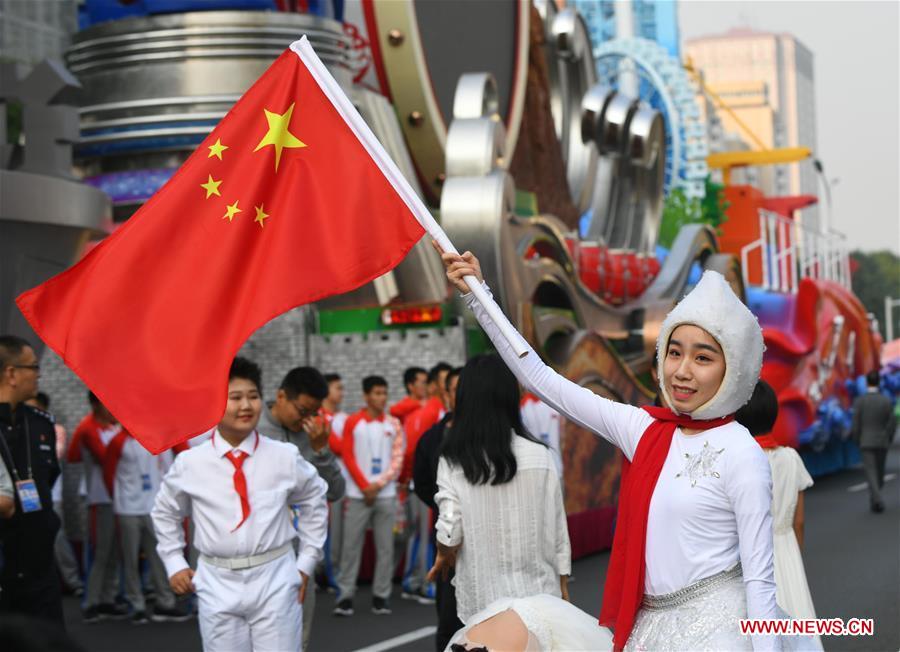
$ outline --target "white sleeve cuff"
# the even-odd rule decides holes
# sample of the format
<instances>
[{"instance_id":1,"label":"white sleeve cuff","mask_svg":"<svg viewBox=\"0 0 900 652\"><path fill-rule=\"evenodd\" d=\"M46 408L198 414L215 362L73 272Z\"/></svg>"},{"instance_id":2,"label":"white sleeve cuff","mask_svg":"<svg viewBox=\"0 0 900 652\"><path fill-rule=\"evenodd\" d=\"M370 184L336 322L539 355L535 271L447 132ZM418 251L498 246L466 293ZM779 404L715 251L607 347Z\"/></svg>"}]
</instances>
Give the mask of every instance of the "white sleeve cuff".
<instances>
[{"instance_id":1,"label":"white sleeve cuff","mask_svg":"<svg viewBox=\"0 0 900 652\"><path fill-rule=\"evenodd\" d=\"M305 574L309 578L314 578L314 574L317 561L316 557L305 552L301 552L298 556L296 566L298 571Z\"/></svg>"},{"instance_id":2,"label":"white sleeve cuff","mask_svg":"<svg viewBox=\"0 0 900 652\"><path fill-rule=\"evenodd\" d=\"M181 571L189 568L189 566L183 555L173 555L172 557L164 558L163 561L167 575L170 578L177 573Z\"/></svg>"}]
</instances>

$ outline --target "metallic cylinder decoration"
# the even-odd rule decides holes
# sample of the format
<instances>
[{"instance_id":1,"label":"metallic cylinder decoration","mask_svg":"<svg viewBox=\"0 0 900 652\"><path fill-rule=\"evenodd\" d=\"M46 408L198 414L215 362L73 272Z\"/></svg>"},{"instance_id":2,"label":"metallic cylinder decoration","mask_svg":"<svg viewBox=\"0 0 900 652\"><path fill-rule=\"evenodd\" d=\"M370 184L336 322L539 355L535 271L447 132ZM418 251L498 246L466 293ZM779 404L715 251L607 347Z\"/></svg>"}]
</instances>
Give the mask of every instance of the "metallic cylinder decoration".
<instances>
[{"instance_id":1,"label":"metallic cylinder decoration","mask_svg":"<svg viewBox=\"0 0 900 652\"><path fill-rule=\"evenodd\" d=\"M505 129L501 122L486 117L458 120L454 120L448 132L447 147L447 173L449 177L470 176L483 176L489 174L494 168L505 168L505 153L503 149L505 142Z\"/></svg>"},{"instance_id":2,"label":"metallic cylinder decoration","mask_svg":"<svg viewBox=\"0 0 900 652\"><path fill-rule=\"evenodd\" d=\"M495 119L499 118L498 111L499 107L497 89L493 76L487 73L466 73L460 77L454 96L453 113L454 119L479 118L483 116Z\"/></svg>"},{"instance_id":3,"label":"metallic cylinder decoration","mask_svg":"<svg viewBox=\"0 0 900 652\"><path fill-rule=\"evenodd\" d=\"M582 99L596 83L596 74L592 57L590 38L583 20L574 8L567 8L554 15L549 27L550 67L556 69L555 74L551 74L551 105L564 158L571 199L581 213L589 207L593 192L597 153L592 143L583 139L581 129Z\"/></svg>"}]
</instances>

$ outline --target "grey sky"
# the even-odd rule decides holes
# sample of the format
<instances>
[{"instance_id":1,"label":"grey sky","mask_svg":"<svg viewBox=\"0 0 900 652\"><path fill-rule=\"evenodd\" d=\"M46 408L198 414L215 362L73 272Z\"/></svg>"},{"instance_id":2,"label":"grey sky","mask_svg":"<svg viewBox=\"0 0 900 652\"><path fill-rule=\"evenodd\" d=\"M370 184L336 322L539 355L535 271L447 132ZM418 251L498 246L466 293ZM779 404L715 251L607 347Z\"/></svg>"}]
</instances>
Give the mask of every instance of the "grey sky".
<instances>
[{"instance_id":1,"label":"grey sky","mask_svg":"<svg viewBox=\"0 0 900 652\"><path fill-rule=\"evenodd\" d=\"M817 156L823 161L827 177L840 179L833 187L833 227L847 235L849 247L867 250L889 249L900 255L900 3L888 0L879 2L847 1L728 1L682 0L679 4L682 39L724 32L733 27L747 27L767 31L792 33L814 53L818 134Z\"/></svg>"}]
</instances>

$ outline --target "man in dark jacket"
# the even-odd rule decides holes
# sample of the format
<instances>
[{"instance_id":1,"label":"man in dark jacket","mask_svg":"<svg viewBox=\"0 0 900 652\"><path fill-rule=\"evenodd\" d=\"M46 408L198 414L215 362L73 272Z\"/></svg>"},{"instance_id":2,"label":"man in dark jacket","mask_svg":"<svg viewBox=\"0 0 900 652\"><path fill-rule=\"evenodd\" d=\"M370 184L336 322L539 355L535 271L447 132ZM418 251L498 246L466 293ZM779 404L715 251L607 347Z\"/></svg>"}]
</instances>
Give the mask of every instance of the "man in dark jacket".
<instances>
[{"instance_id":1,"label":"man in dark jacket","mask_svg":"<svg viewBox=\"0 0 900 652\"><path fill-rule=\"evenodd\" d=\"M455 368L448 372L445 381L448 399L448 411L440 421L424 433L418 442L415 453L413 467L413 482L415 494L432 510L435 521L438 515L435 500L437 490L437 472L441 448L445 432L452 422L452 412L455 406L456 391L461 368ZM437 579L436 584L436 607L438 614L438 625L436 635L436 649L440 652L445 649L454 633L463 626L457 615L457 606L454 588L451 583L453 576L452 572L446 579ZM435 529L432 521L432 534Z\"/></svg>"},{"instance_id":2,"label":"man in dark jacket","mask_svg":"<svg viewBox=\"0 0 900 652\"><path fill-rule=\"evenodd\" d=\"M61 523L53 508L51 488L60 471L56 453L56 436L52 417L24 403L38 392L39 365L35 352L28 342L16 336L0 335L0 457L15 485L15 514L9 519L0 519L0 543L3 549L4 565L0 575L0 612L19 612L35 618L50 620L63 625L61 594L54 557L54 542Z\"/></svg>"},{"instance_id":3,"label":"man in dark jacket","mask_svg":"<svg viewBox=\"0 0 900 652\"><path fill-rule=\"evenodd\" d=\"M897 425L891 400L879 392L880 376L876 369L867 374L867 392L856 399L853 408L852 437L860 448L863 466L870 493L870 509L878 514L884 511L884 504L881 492L884 482L886 458L889 446L893 440Z\"/></svg>"}]
</instances>

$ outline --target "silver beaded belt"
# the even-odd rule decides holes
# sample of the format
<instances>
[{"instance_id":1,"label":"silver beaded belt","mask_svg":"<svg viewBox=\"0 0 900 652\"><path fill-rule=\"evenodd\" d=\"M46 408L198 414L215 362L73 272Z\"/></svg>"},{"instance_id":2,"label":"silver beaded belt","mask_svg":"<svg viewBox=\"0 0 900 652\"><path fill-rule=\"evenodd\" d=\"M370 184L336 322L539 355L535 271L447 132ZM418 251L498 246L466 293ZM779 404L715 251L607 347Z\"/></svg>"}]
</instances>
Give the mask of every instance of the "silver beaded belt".
<instances>
[{"instance_id":1,"label":"silver beaded belt","mask_svg":"<svg viewBox=\"0 0 900 652\"><path fill-rule=\"evenodd\" d=\"M683 605L695 598L711 591L730 580L742 577L742 568L739 561L734 567L698 581L688 586L671 593L660 595L644 595L641 607L652 610L667 609Z\"/></svg>"}]
</instances>

